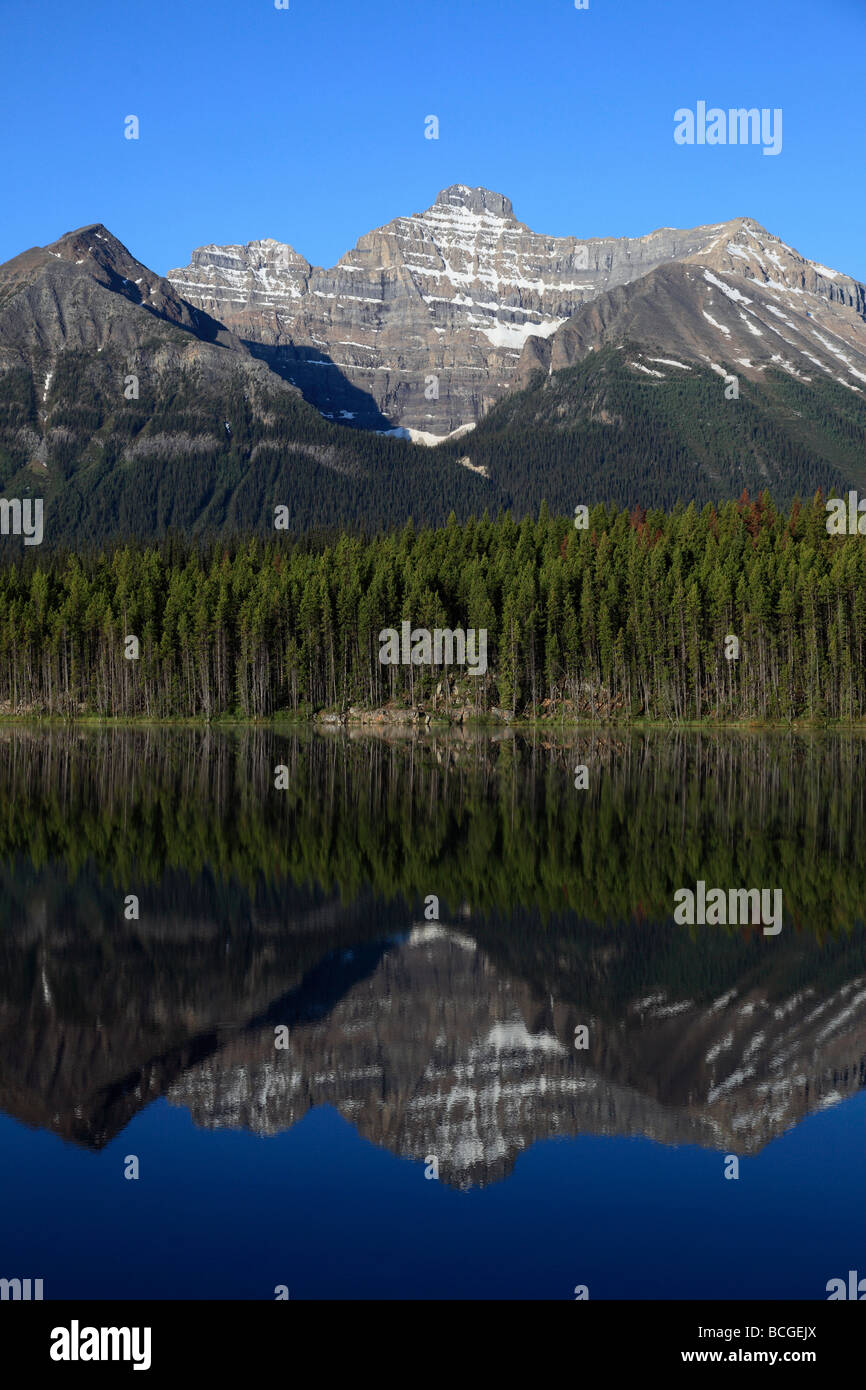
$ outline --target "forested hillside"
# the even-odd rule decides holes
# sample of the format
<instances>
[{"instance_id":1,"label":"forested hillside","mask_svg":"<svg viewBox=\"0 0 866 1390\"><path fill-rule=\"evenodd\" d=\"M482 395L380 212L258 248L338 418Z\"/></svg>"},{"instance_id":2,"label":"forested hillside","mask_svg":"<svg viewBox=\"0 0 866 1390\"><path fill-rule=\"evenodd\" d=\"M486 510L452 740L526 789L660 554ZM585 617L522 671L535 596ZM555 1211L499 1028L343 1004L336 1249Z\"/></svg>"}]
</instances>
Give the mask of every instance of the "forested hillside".
<instances>
[{"instance_id":1,"label":"forested hillside","mask_svg":"<svg viewBox=\"0 0 866 1390\"><path fill-rule=\"evenodd\" d=\"M863 665L866 630L866 543L861 536L830 537L822 498L781 514L764 495L714 508L678 507L672 512L593 508L586 531L542 508L538 518L517 523L509 514L421 530L411 526L375 537L245 539L206 545L172 538L157 546L129 545L84 553L5 551L0 574L0 696L7 710L164 716L267 716L406 701L432 715L481 714L583 717L861 719L866 711ZM381 665L379 632L407 620L415 627L487 630L489 670L480 677L452 667L450 684L440 667ZM139 638L139 659L125 658L125 638ZM725 638L738 637L739 659L727 660Z\"/></svg>"},{"instance_id":2,"label":"forested hillside","mask_svg":"<svg viewBox=\"0 0 866 1390\"><path fill-rule=\"evenodd\" d=\"M536 513L543 499L555 510L571 510L576 503L599 501L670 508L681 500L703 504L738 497L745 487L755 496L767 487L781 506L822 489L856 486L866 493L866 399L855 389L817 374L808 384L785 372L767 371L758 379L731 365L737 376L737 399L727 398L725 378L709 366L662 366L637 345L592 351L575 366L552 372L536 371L527 390L510 393L491 410L470 436L438 448L485 468L491 483L517 516Z\"/></svg>"},{"instance_id":3,"label":"forested hillside","mask_svg":"<svg viewBox=\"0 0 866 1390\"><path fill-rule=\"evenodd\" d=\"M157 541L172 531L209 538L239 531L269 534L277 505L287 506L294 534L321 526L374 529L404 524L443 525L452 510L460 520L508 508L516 519L536 515L543 499L553 510L570 513L578 502L673 507L679 500L718 503L768 487L781 506L821 489L866 488L866 400L832 380L807 386L784 373L755 381L739 378L740 399L727 401L724 381L708 367L659 381L629 366L628 352L608 348L501 401L471 434L432 449L329 422L261 367L261 379L229 374L218 386L195 368L163 374L137 360L141 397L127 401L122 388L130 362L110 348L96 356L67 350L52 370L10 370L0 375L0 492L9 497L44 497L46 547L122 540ZM161 328L163 336L188 337L178 328Z\"/></svg>"},{"instance_id":4,"label":"forested hillside","mask_svg":"<svg viewBox=\"0 0 866 1390\"><path fill-rule=\"evenodd\" d=\"M237 372L216 383L200 370L157 372L147 357L135 362L141 396L127 400L122 389L131 365L123 355L108 349L97 356L67 350L53 372L18 369L0 374L0 491L11 497L41 496L45 501L45 545L74 545L129 538L158 539L171 530L212 535L232 529L272 530L276 505L288 506L292 531L339 524L375 527L414 515L442 524L452 509L461 515L480 514L490 497L490 486L450 458L400 440L333 425L263 367L254 382ZM185 337L180 329L161 328L163 336ZM45 379L44 399L34 381Z\"/></svg>"}]
</instances>

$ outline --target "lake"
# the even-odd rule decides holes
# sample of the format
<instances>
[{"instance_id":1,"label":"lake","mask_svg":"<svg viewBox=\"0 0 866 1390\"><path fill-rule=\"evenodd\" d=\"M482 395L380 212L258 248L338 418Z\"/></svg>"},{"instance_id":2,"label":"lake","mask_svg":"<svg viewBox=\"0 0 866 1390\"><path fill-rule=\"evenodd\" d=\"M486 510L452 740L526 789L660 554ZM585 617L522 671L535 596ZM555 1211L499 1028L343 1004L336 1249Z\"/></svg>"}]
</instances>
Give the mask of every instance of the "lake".
<instances>
[{"instance_id":1,"label":"lake","mask_svg":"<svg viewBox=\"0 0 866 1390\"><path fill-rule=\"evenodd\" d=\"M430 1298L671 1299L826 1299L827 1281L866 1267L866 1215L858 1198L866 1136L866 801L866 741L854 734L628 732L408 734L279 728L0 727L0 1277L43 1279L45 1298L274 1299ZM781 930L770 936L759 922L680 926L674 919L675 893L698 885L782 891Z\"/></svg>"}]
</instances>

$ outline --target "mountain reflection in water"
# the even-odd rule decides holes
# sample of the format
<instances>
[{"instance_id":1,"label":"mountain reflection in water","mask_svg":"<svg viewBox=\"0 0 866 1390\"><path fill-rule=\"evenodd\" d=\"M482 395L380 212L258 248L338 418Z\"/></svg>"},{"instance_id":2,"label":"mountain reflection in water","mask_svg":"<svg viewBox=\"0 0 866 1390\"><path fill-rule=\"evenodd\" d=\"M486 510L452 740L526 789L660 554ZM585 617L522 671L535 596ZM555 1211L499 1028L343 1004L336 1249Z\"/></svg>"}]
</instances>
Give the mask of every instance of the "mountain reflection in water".
<instances>
[{"instance_id":1,"label":"mountain reflection in water","mask_svg":"<svg viewBox=\"0 0 866 1390\"><path fill-rule=\"evenodd\" d=\"M86 1148L101 1150L158 1096L188 1110L197 1126L272 1135L293 1127L313 1108L330 1104L371 1143L415 1161L436 1155L442 1182L467 1189L507 1179L518 1155L541 1139L582 1135L636 1136L742 1155L755 1154L811 1112L837 1103L862 1088L866 1063L866 954L858 892L866 868L865 743L854 736L687 734L382 738L264 731L5 729L0 737L0 953L0 1111ZM701 879L727 886L782 886L785 905L783 932L673 925L673 893ZM577 762L590 768L590 789L574 790ZM277 763L291 770L288 791L273 788ZM439 921L424 917L429 895L439 898ZM588 1027L588 1048L575 1048L577 1026ZM139 898L138 919L127 920L129 894ZM288 1027L287 1047L274 1046L279 1026Z\"/></svg>"}]
</instances>

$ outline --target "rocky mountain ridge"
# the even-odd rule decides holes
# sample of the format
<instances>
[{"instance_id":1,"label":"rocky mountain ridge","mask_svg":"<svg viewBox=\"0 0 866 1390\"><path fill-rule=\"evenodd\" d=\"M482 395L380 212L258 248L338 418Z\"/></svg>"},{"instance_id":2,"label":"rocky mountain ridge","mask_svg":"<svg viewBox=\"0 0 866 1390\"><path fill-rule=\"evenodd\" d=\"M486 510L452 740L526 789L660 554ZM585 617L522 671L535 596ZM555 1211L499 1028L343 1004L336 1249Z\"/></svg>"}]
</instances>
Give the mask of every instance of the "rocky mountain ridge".
<instances>
[{"instance_id":1,"label":"rocky mountain ridge","mask_svg":"<svg viewBox=\"0 0 866 1390\"><path fill-rule=\"evenodd\" d=\"M510 200L500 194L459 184L442 191L427 211L397 218L366 235L331 270L312 266L289 245L270 240L197 248L187 266L169 271L169 280L183 297L224 323L329 417L359 426L400 429L429 443L477 422L498 399L540 365L552 370L623 331L617 316L623 297L614 295L668 266L696 267L691 275L714 274L716 295L741 306L752 294L776 335L763 346L777 348L788 318L805 345L816 348L823 371L826 357L852 349L855 372L866 352L866 289L855 280L805 258L748 218L685 230L662 228L641 237L587 238L544 236L516 220ZM765 331L745 318L735 324L740 358L764 357L786 370L790 352L745 353ZM725 321L712 338L691 345L702 360L734 345ZM834 346L825 347L802 324L810 317ZM595 319L585 308L612 295ZM578 337L570 329L576 315L581 325ZM834 364L846 374L848 365L838 356Z\"/></svg>"},{"instance_id":2,"label":"rocky mountain ridge","mask_svg":"<svg viewBox=\"0 0 866 1390\"><path fill-rule=\"evenodd\" d=\"M106 535L151 535L168 529L191 530L273 523L275 504L289 505L294 525L313 526L355 515L366 506L375 525L390 508L395 470L416 514L427 496L451 492L441 519L452 504L464 505L476 483L458 464L442 459L434 482L430 463L417 456L406 468L406 446L335 427L303 399L298 389L253 353L235 334L141 263L100 223L72 231L44 248L32 248L0 267L0 491L17 498L37 487L51 513L45 534L49 542L80 542Z\"/></svg>"},{"instance_id":3,"label":"rocky mountain ridge","mask_svg":"<svg viewBox=\"0 0 866 1390\"><path fill-rule=\"evenodd\" d=\"M754 378L774 368L807 383L822 376L862 395L866 379L866 287L854 280L808 260L747 218L723 230L707 247L679 261L653 270L638 280L611 290L583 307L549 339L530 338L525 345L518 370L519 382L525 386L539 367L551 373L576 364L592 351L629 342L642 348L632 369L661 380L705 363L722 376L741 373Z\"/></svg>"},{"instance_id":4,"label":"rocky mountain ridge","mask_svg":"<svg viewBox=\"0 0 866 1390\"><path fill-rule=\"evenodd\" d=\"M110 346L125 349L139 345L142 329L141 309L154 318L153 333L159 334L161 325L186 331L198 342L228 348L246 359L255 372L255 365L240 340L214 319L179 296L169 282L135 259L123 244L99 223L67 233L48 246L31 248L0 267L0 370L22 363L30 353L76 350L101 351Z\"/></svg>"},{"instance_id":5,"label":"rocky mountain ridge","mask_svg":"<svg viewBox=\"0 0 866 1390\"><path fill-rule=\"evenodd\" d=\"M574 490L623 505L714 501L769 487L778 501L861 485L866 431L866 290L859 282L803 257L748 219L680 232L666 228L639 239L587 239L541 237L517 221L507 198L459 184L441 194L432 208L368 234L331 272L317 269L277 241L203 250L185 280L167 280L147 268L98 223L0 265L0 491L19 499L38 489L48 509L47 543L239 529L272 530L275 505L288 505L294 531L325 525L391 526L411 517L432 524L509 507L515 515L574 508ZM719 379L741 376L740 409L731 412ZM448 442L432 453L405 445L405 436L426 444Z\"/></svg>"}]
</instances>

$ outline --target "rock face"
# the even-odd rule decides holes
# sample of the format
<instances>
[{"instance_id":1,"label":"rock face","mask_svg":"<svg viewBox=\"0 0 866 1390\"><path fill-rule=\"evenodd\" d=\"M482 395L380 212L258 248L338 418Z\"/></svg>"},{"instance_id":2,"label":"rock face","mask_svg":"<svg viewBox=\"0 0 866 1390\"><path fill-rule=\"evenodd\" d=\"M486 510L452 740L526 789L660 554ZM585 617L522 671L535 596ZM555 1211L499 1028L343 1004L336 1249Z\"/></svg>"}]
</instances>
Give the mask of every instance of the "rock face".
<instances>
[{"instance_id":1,"label":"rock face","mask_svg":"<svg viewBox=\"0 0 866 1390\"><path fill-rule=\"evenodd\" d=\"M272 346L283 341L285 323L294 321L304 298L309 292L313 268L289 246L270 239L264 239L241 246L204 246L194 251L188 267L170 272L171 282L186 296L188 290L192 302L211 306L207 311L223 321L231 320L239 336Z\"/></svg>"},{"instance_id":2,"label":"rock face","mask_svg":"<svg viewBox=\"0 0 866 1390\"><path fill-rule=\"evenodd\" d=\"M521 386L540 368L550 373L575 364L591 351L624 343L640 346L632 369L657 378L675 377L696 363L708 364L720 373L754 376L775 368L806 382L827 377L861 393L866 385L866 288L857 281L808 260L747 218L721 227L709 245L677 262L657 268L631 284L612 289L582 308L549 339L531 338L525 345L517 374Z\"/></svg>"},{"instance_id":3,"label":"rock face","mask_svg":"<svg viewBox=\"0 0 866 1390\"><path fill-rule=\"evenodd\" d=\"M535 233L516 219L509 199L485 189L456 185L441 192L427 212L399 218L366 235L330 270L312 267L288 245L261 240L238 246L198 248L187 267L170 270L168 278L180 295L226 325L294 384L326 415L355 425L400 428L440 437L478 420L488 407L515 383L523 345L548 338L584 304L661 266L705 250L726 231L721 225L684 231L665 228L639 238L558 238Z\"/></svg>"}]
</instances>

